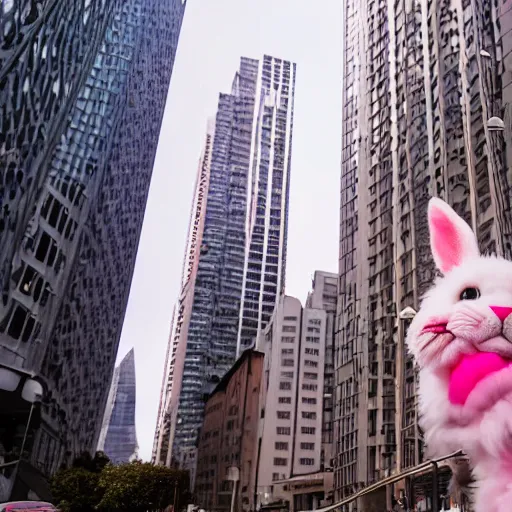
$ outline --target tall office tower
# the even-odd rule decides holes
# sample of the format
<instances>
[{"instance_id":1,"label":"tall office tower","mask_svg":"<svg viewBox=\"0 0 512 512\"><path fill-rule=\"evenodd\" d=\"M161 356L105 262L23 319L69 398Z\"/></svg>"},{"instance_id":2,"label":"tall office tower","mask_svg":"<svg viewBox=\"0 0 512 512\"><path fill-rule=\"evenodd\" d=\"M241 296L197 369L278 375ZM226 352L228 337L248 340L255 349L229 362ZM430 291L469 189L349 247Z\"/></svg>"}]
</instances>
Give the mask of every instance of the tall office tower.
<instances>
[{"instance_id":1,"label":"tall office tower","mask_svg":"<svg viewBox=\"0 0 512 512\"><path fill-rule=\"evenodd\" d=\"M259 92L254 113L254 147L251 157L252 176L248 183L247 248L245 257L244 276L240 317L237 354L251 346L260 330L270 321L277 298L284 290L286 263L286 248L288 217L288 200L290 181L293 122L293 106L296 68L294 64L265 56L259 74Z\"/></svg>"},{"instance_id":2,"label":"tall office tower","mask_svg":"<svg viewBox=\"0 0 512 512\"><path fill-rule=\"evenodd\" d=\"M316 509L332 497L332 415L334 322L337 296L337 275L324 272L315 272L312 291L309 295L304 309L298 299L288 296L282 296L271 320L258 340L257 349L265 354L264 376L260 401L261 406L259 436L257 455L258 467L254 469L254 479L256 486L252 495L256 497L253 509L282 500L292 502L290 510L305 510Z\"/></svg>"},{"instance_id":3,"label":"tall office tower","mask_svg":"<svg viewBox=\"0 0 512 512\"><path fill-rule=\"evenodd\" d=\"M336 348L336 452L335 485L339 499L392 472L418 463L423 455L414 412L414 372L409 361L405 399L409 413L400 415L396 432L394 379L395 361L401 362L405 328L399 314L407 307L417 310L420 297L430 285L436 273L430 256L426 209L430 195L445 199L474 227L483 250L511 256L510 163L512 155L510 114L512 57L510 53L512 10L500 1L460 2L449 0L429 0L422 2L373 2L345 0L342 183L341 189L340 278ZM396 370L403 376L403 365Z\"/></svg>"},{"instance_id":4,"label":"tall office tower","mask_svg":"<svg viewBox=\"0 0 512 512\"><path fill-rule=\"evenodd\" d=\"M212 149L202 235L194 280L187 324L180 323L178 310L171 342L176 347L170 350L171 360L166 369L155 441L154 459L159 463L176 463L191 470L191 479L193 483L198 430L201 426L205 399L235 361L240 349L253 341L248 335L257 333L258 326L263 326L274 306L277 294L284 280L293 104L295 76L295 64L265 55L262 62L242 57L230 94L220 94Z\"/></svg>"},{"instance_id":5,"label":"tall office tower","mask_svg":"<svg viewBox=\"0 0 512 512\"><path fill-rule=\"evenodd\" d=\"M134 349L131 349L115 369L104 413L102 427L100 433L97 450L105 453L114 464L127 463L137 456L138 447L136 433L135 417L136 407L136 383Z\"/></svg>"},{"instance_id":6,"label":"tall office tower","mask_svg":"<svg viewBox=\"0 0 512 512\"><path fill-rule=\"evenodd\" d=\"M0 20L4 37L0 75L0 104L3 110L0 143L0 162L4 179L2 191L3 203L0 224L0 277L3 292L0 307L0 358L3 363L35 373L44 381L43 426L25 444L30 462L47 474L57 468L63 457L70 458L81 451L96 448L105 403L115 361L164 107L185 5L183 0L147 1L133 0L108 2L94 0L68 5L52 1L40 8L16 1L2 3ZM20 438L8 443L14 453L19 448Z\"/></svg>"}]
</instances>

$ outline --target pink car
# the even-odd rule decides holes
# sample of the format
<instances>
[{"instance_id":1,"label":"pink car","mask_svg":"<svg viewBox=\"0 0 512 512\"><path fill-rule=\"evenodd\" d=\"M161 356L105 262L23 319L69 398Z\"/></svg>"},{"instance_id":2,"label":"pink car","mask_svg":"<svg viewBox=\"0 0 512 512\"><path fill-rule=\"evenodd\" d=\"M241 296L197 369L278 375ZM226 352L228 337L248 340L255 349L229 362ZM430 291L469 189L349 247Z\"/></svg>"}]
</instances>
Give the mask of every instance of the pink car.
<instances>
[{"instance_id":1,"label":"pink car","mask_svg":"<svg viewBox=\"0 0 512 512\"><path fill-rule=\"evenodd\" d=\"M20 512L24 511L37 512L57 512L57 510L52 504L44 502L30 501L21 501L17 502L12 502L0 504L0 512Z\"/></svg>"}]
</instances>

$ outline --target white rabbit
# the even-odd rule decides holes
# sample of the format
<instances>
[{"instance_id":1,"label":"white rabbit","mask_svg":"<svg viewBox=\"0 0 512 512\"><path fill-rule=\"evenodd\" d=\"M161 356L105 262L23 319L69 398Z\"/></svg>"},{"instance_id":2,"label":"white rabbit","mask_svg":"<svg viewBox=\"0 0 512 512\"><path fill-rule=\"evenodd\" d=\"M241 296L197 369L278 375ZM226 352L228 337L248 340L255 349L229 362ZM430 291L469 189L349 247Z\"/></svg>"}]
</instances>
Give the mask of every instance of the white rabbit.
<instances>
[{"instance_id":1,"label":"white rabbit","mask_svg":"<svg viewBox=\"0 0 512 512\"><path fill-rule=\"evenodd\" d=\"M419 367L419 403L421 423L430 456L440 456L462 449L470 456L475 482L475 512L512 512L512 263L502 258L480 255L476 238L470 227L443 200L432 198L428 210L431 245L434 260L443 277L438 278L423 300L421 306L408 331L407 344Z\"/></svg>"}]
</instances>

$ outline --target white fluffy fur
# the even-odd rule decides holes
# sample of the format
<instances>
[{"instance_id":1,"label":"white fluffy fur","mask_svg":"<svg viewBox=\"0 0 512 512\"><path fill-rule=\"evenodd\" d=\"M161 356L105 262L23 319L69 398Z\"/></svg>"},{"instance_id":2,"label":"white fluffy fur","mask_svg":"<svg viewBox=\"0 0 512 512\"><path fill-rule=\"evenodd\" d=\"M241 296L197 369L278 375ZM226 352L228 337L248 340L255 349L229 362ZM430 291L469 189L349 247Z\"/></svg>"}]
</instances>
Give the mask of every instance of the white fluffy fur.
<instances>
[{"instance_id":1,"label":"white fluffy fur","mask_svg":"<svg viewBox=\"0 0 512 512\"><path fill-rule=\"evenodd\" d=\"M449 271L445 276L437 279L432 288L423 299L420 310L413 321L408 332L407 343L419 366L421 379L419 384L421 425L425 433L429 456L438 456L462 449L470 456L474 474L477 481L476 512L503 512L512 510L512 368L503 370L498 387L501 394L497 395L490 394L488 407L469 406L469 400L463 406L450 404L448 393L450 371L462 355L478 352L494 352L512 361L512 315L502 323L489 306L512 306L512 263L497 257L475 257L473 248L477 242L468 226L446 205L442 205L443 210L454 223L466 249L462 263ZM422 333L424 326L445 322L449 334L433 335ZM477 287L481 292L481 297L471 301L460 301L460 292L467 287ZM440 200L434 200L434 207L440 207ZM438 257L436 262L440 268L443 264Z\"/></svg>"}]
</instances>

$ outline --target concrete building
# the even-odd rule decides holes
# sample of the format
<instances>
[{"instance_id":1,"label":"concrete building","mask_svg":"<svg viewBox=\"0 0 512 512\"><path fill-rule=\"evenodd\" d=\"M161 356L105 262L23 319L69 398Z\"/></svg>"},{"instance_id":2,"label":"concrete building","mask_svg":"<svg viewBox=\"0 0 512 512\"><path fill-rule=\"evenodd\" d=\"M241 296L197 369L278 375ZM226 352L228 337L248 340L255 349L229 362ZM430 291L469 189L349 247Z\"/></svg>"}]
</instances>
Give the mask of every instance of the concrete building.
<instances>
[{"instance_id":1,"label":"concrete building","mask_svg":"<svg viewBox=\"0 0 512 512\"><path fill-rule=\"evenodd\" d=\"M171 338L170 361L166 365L155 441L154 460L161 464L176 464L191 471L192 482L196 460L196 441L202 423L205 400L234 363L240 351L250 346L258 330L264 326L274 307L277 295L283 285L286 254L287 225L295 71L295 64L265 55L261 62L242 57L229 94L220 94L212 141L208 183L204 208L201 212L203 225L199 253L194 254L197 266L187 291L190 302L189 317L185 323L180 320L182 298L177 309Z\"/></svg>"},{"instance_id":2,"label":"concrete building","mask_svg":"<svg viewBox=\"0 0 512 512\"><path fill-rule=\"evenodd\" d=\"M407 306L417 310L419 300L436 275L430 255L426 209L429 197L437 195L448 201L475 229L482 249L511 257L512 222L510 204L511 121L511 40L512 12L508 2L464 2L429 0L411 3L344 0L344 65L342 169L341 183L340 278L335 355L336 375L335 408L335 484L337 500L393 472L416 464L422 460L422 442L414 409L415 375L410 362L396 370L395 361L401 362L405 326L399 315ZM395 371L407 371L405 391L406 410L396 425L395 410Z\"/></svg>"},{"instance_id":3,"label":"concrete building","mask_svg":"<svg viewBox=\"0 0 512 512\"><path fill-rule=\"evenodd\" d=\"M331 459L332 447L332 397L333 375L332 348L333 344L335 307L337 292L337 275L316 271L311 292L304 309L298 299L283 295L269 324L258 340L257 349L265 353L264 384L262 388L257 472L254 477L254 508L273 506L277 502L288 502L291 510L309 510L327 503L331 499L332 481Z\"/></svg>"},{"instance_id":4,"label":"concrete building","mask_svg":"<svg viewBox=\"0 0 512 512\"><path fill-rule=\"evenodd\" d=\"M250 510L253 498L250 494L251 476L256 466L255 451L257 440L260 388L261 389L264 354L253 350L246 350L217 386L206 402L204 420L199 436L197 462L197 472L195 490L196 503L206 510L229 511L234 489L235 495L235 512ZM235 484L230 478L230 468L237 468L235 471L239 477Z\"/></svg>"},{"instance_id":5,"label":"concrete building","mask_svg":"<svg viewBox=\"0 0 512 512\"><path fill-rule=\"evenodd\" d=\"M132 348L115 369L110 390L108 397L99 438L97 450L105 453L113 464L127 463L137 457L138 449L135 420L136 406L136 380L134 351Z\"/></svg>"},{"instance_id":6,"label":"concrete building","mask_svg":"<svg viewBox=\"0 0 512 512\"><path fill-rule=\"evenodd\" d=\"M26 2L14 1L2 3L1 29L4 37L0 62L0 104L3 108L0 142L0 167L4 182L0 220L0 283L4 294L0 307L0 359L2 363L35 374L44 381L41 428L28 434L25 455L38 475L48 475L63 461L96 447L121 332L156 149L185 4L184 0L125 1L51 2L27 8ZM23 436L15 436L15 442L8 442L11 453L19 453ZM0 424L0 436L9 437L9 429ZM16 497L23 500L29 490L25 486Z\"/></svg>"}]
</instances>

